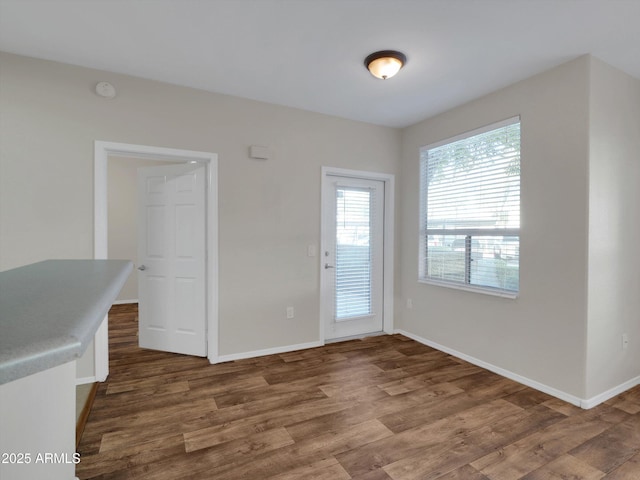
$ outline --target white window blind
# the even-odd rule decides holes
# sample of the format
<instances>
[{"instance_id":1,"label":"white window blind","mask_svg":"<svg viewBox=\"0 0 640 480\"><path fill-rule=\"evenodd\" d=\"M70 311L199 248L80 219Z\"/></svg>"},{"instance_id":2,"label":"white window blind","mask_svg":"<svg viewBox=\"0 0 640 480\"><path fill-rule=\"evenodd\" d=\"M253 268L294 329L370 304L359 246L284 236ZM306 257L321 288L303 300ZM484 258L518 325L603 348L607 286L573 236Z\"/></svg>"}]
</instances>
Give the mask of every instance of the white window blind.
<instances>
[{"instance_id":1,"label":"white window blind","mask_svg":"<svg viewBox=\"0 0 640 480\"><path fill-rule=\"evenodd\" d=\"M336 259L335 282L336 288L335 317L337 321L372 314L371 297L372 232L375 227L372 223L373 215L373 191L365 188L337 187L336 192Z\"/></svg>"},{"instance_id":2,"label":"white window blind","mask_svg":"<svg viewBox=\"0 0 640 480\"><path fill-rule=\"evenodd\" d=\"M421 174L420 280L456 285L498 292L519 292L520 200L520 123L518 117L436 145L423 147L420 152Z\"/></svg>"}]
</instances>

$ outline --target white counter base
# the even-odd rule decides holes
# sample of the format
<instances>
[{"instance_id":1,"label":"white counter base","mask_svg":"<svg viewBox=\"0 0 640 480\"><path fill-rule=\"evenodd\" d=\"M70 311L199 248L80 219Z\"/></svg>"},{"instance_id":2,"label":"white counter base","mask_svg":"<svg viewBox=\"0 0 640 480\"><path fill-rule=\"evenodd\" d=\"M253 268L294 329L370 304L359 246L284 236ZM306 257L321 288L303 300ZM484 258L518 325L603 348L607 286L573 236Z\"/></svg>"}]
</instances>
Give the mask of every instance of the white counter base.
<instances>
[{"instance_id":1,"label":"white counter base","mask_svg":"<svg viewBox=\"0 0 640 480\"><path fill-rule=\"evenodd\" d=\"M64 364L8 383L0 386L0 452L0 479L5 480L73 480L75 476L75 428L75 360Z\"/></svg>"}]
</instances>

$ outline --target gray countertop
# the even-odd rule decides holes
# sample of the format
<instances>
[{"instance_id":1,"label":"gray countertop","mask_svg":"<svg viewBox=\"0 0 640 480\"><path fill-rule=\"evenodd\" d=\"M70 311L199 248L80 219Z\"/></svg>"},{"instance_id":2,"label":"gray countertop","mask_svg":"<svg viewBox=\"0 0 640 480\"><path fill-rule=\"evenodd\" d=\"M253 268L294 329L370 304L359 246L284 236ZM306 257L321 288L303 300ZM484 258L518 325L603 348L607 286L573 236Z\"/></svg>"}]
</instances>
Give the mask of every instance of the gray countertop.
<instances>
[{"instance_id":1,"label":"gray countertop","mask_svg":"<svg viewBox=\"0 0 640 480\"><path fill-rule=\"evenodd\" d=\"M74 360L82 356L132 270L132 262L125 260L48 260L0 273L0 385Z\"/></svg>"}]
</instances>

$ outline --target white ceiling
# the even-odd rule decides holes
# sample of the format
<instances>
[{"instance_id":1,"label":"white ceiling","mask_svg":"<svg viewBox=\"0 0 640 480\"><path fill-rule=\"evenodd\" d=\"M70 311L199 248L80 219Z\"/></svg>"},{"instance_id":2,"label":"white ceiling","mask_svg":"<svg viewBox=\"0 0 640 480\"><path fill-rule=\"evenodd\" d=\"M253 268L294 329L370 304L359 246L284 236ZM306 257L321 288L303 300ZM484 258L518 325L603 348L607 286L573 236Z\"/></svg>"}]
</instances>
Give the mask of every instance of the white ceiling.
<instances>
[{"instance_id":1,"label":"white ceiling","mask_svg":"<svg viewBox=\"0 0 640 480\"><path fill-rule=\"evenodd\" d=\"M591 54L640 79L640 0L0 0L0 50L141 77L394 127L406 126L587 53ZM395 77L386 81L375 79L364 69L363 60L371 52L384 49L398 49L408 56L407 66Z\"/></svg>"}]
</instances>

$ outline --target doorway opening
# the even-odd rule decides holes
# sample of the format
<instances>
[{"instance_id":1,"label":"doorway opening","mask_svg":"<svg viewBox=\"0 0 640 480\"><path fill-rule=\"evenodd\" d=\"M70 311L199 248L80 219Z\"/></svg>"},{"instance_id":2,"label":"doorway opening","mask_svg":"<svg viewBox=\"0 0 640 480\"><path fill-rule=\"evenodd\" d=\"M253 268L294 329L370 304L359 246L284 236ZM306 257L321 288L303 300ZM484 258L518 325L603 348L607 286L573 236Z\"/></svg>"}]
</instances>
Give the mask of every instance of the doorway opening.
<instances>
[{"instance_id":1,"label":"doorway opening","mask_svg":"<svg viewBox=\"0 0 640 480\"><path fill-rule=\"evenodd\" d=\"M205 296L206 312L206 333L207 357L211 363L216 363L218 356L218 238L217 171L217 155L213 153L148 146L107 142L96 141L94 155L95 168L94 239L94 258L99 259L108 258L108 164L110 159L142 159L167 164L177 164L194 163L203 164L205 168L206 261L205 276L206 292ZM107 321L105 321L96 334L94 352L95 377L99 381L104 381L108 374L108 338Z\"/></svg>"}]
</instances>

